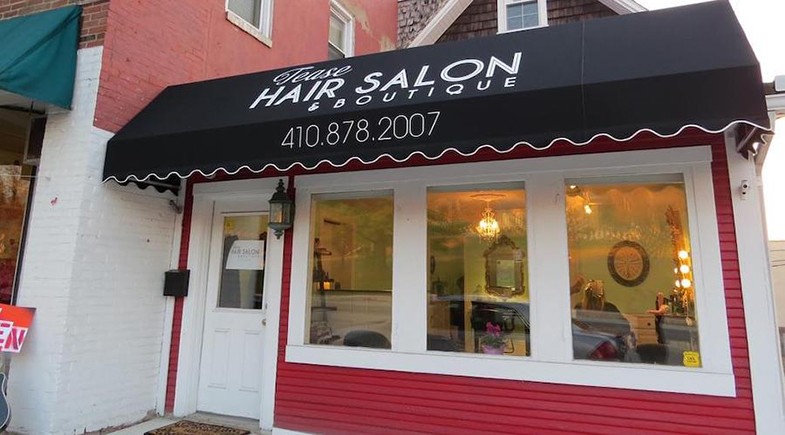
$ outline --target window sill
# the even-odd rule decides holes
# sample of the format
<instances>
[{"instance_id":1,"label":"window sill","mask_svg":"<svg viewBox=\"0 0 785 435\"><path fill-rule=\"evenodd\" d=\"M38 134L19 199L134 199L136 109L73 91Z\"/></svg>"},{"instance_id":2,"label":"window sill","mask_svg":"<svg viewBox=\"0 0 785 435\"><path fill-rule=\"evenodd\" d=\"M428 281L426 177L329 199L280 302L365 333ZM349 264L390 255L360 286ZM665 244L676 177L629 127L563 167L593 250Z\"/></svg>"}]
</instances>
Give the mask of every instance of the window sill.
<instances>
[{"instance_id":1,"label":"window sill","mask_svg":"<svg viewBox=\"0 0 785 435\"><path fill-rule=\"evenodd\" d=\"M227 9L226 14L226 19L233 24L242 30L269 47L272 47L272 42L271 38L264 34L262 31L246 21L242 18Z\"/></svg>"},{"instance_id":2,"label":"window sill","mask_svg":"<svg viewBox=\"0 0 785 435\"><path fill-rule=\"evenodd\" d=\"M535 26L522 28L520 29L516 29L510 30L498 28L497 33L498 34L502 34L519 32L537 29L544 28L548 27L548 24L543 24L541 25Z\"/></svg>"},{"instance_id":3,"label":"window sill","mask_svg":"<svg viewBox=\"0 0 785 435\"><path fill-rule=\"evenodd\" d=\"M735 396L735 379L732 373L719 373L706 370L681 367L587 361L538 361L528 357L493 356L467 353L461 354L441 352L415 353L395 352L388 350L306 345L289 345L286 349L286 362L352 368L488 378L612 388L731 397Z\"/></svg>"}]
</instances>

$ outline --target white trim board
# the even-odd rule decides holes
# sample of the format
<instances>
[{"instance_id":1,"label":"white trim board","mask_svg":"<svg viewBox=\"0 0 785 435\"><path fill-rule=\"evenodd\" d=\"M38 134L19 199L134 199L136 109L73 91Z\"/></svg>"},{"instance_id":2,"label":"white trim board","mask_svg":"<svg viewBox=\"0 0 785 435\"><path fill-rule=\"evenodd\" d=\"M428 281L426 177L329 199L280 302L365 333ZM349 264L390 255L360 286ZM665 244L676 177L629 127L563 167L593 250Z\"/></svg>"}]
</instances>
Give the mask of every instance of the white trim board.
<instances>
[{"instance_id":1,"label":"white trim board","mask_svg":"<svg viewBox=\"0 0 785 435\"><path fill-rule=\"evenodd\" d=\"M343 47L334 47L342 52L346 59L355 55L355 19L351 12L338 0L330 0L330 14L336 16L344 25ZM328 36L328 46L335 46L330 42Z\"/></svg>"},{"instance_id":2,"label":"white trim board","mask_svg":"<svg viewBox=\"0 0 785 435\"><path fill-rule=\"evenodd\" d=\"M632 13L641 12L647 11L647 9L633 0L597 0L599 2L620 15Z\"/></svg>"},{"instance_id":3,"label":"white trim board","mask_svg":"<svg viewBox=\"0 0 785 435\"><path fill-rule=\"evenodd\" d=\"M473 1L471 0L447 0L443 6L436 12L426 25L415 37L409 44L408 47L416 47L435 43Z\"/></svg>"},{"instance_id":4,"label":"white trim board","mask_svg":"<svg viewBox=\"0 0 785 435\"><path fill-rule=\"evenodd\" d=\"M726 136L726 149L737 245L740 276L746 328L756 428L757 432L763 434L785 433L785 411L782 363L779 350L776 318L774 311L774 302L768 249L760 204L762 200L760 189L751 188L743 199L740 187L743 180L757 180L755 165L736 152L736 144L730 132Z\"/></svg>"}]
</instances>

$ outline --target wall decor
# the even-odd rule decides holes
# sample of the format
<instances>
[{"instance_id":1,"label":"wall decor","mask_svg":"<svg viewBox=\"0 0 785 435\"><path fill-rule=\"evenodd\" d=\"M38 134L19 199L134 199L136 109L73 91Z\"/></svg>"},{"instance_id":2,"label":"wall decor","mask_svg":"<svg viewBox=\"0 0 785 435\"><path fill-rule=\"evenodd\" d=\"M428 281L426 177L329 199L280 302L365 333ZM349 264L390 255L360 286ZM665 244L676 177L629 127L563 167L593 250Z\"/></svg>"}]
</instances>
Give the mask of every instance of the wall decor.
<instances>
[{"instance_id":1,"label":"wall decor","mask_svg":"<svg viewBox=\"0 0 785 435\"><path fill-rule=\"evenodd\" d=\"M638 243L628 240L624 240L615 244L611 249L608 255L607 260L608 269L611 276L617 283L627 287L634 287L639 285L646 280L650 269L650 263L648 254L644 248Z\"/></svg>"}]
</instances>

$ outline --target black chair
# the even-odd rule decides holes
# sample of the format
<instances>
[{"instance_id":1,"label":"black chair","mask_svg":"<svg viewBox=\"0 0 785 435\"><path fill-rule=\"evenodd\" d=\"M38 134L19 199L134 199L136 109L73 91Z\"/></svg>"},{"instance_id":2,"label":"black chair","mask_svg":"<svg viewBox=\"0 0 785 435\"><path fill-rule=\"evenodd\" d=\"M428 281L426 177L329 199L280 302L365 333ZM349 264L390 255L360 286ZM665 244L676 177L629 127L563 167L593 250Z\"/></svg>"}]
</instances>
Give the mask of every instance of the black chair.
<instances>
[{"instance_id":1,"label":"black chair","mask_svg":"<svg viewBox=\"0 0 785 435\"><path fill-rule=\"evenodd\" d=\"M366 330L354 330L347 333L344 338L343 343L345 346L356 347L379 348L380 349L391 349L391 342L382 334L374 331Z\"/></svg>"},{"instance_id":2,"label":"black chair","mask_svg":"<svg viewBox=\"0 0 785 435\"><path fill-rule=\"evenodd\" d=\"M427 337L427 350L434 351L458 352L462 350L457 343L448 337L441 336L428 334Z\"/></svg>"},{"instance_id":3,"label":"black chair","mask_svg":"<svg viewBox=\"0 0 785 435\"><path fill-rule=\"evenodd\" d=\"M642 362L646 363L661 364L666 364L668 357L668 346L661 344L641 344L636 347L636 350Z\"/></svg>"}]
</instances>

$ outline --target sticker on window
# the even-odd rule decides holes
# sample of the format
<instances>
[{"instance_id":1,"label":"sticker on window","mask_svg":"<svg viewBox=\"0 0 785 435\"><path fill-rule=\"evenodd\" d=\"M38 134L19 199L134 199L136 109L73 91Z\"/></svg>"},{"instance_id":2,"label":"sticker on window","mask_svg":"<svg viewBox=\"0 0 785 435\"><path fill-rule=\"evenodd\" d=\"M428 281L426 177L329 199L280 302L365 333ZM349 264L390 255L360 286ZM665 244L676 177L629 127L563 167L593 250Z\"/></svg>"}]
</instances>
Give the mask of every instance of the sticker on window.
<instances>
[{"instance_id":1,"label":"sticker on window","mask_svg":"<svg viewBox=\"0 0 785 435\"><path fill-rule=\"evenodd\" d=\"M683 354L683 365L687 367L700 367L701 365L700 360L700 356L699 352L691 351L684 351Z\"/></svg>"},{"instance_id":2,"label":"sticker on window","mask_svg":"<svg viewBox=\"0 0 785 435\"><path fill-rule=\"evenodd\" d=\"M264 252L265 242L262 240L235 240L232 245L228 257L226 265L226 270L264 270Z\"/></svg>"}]
</instances>

